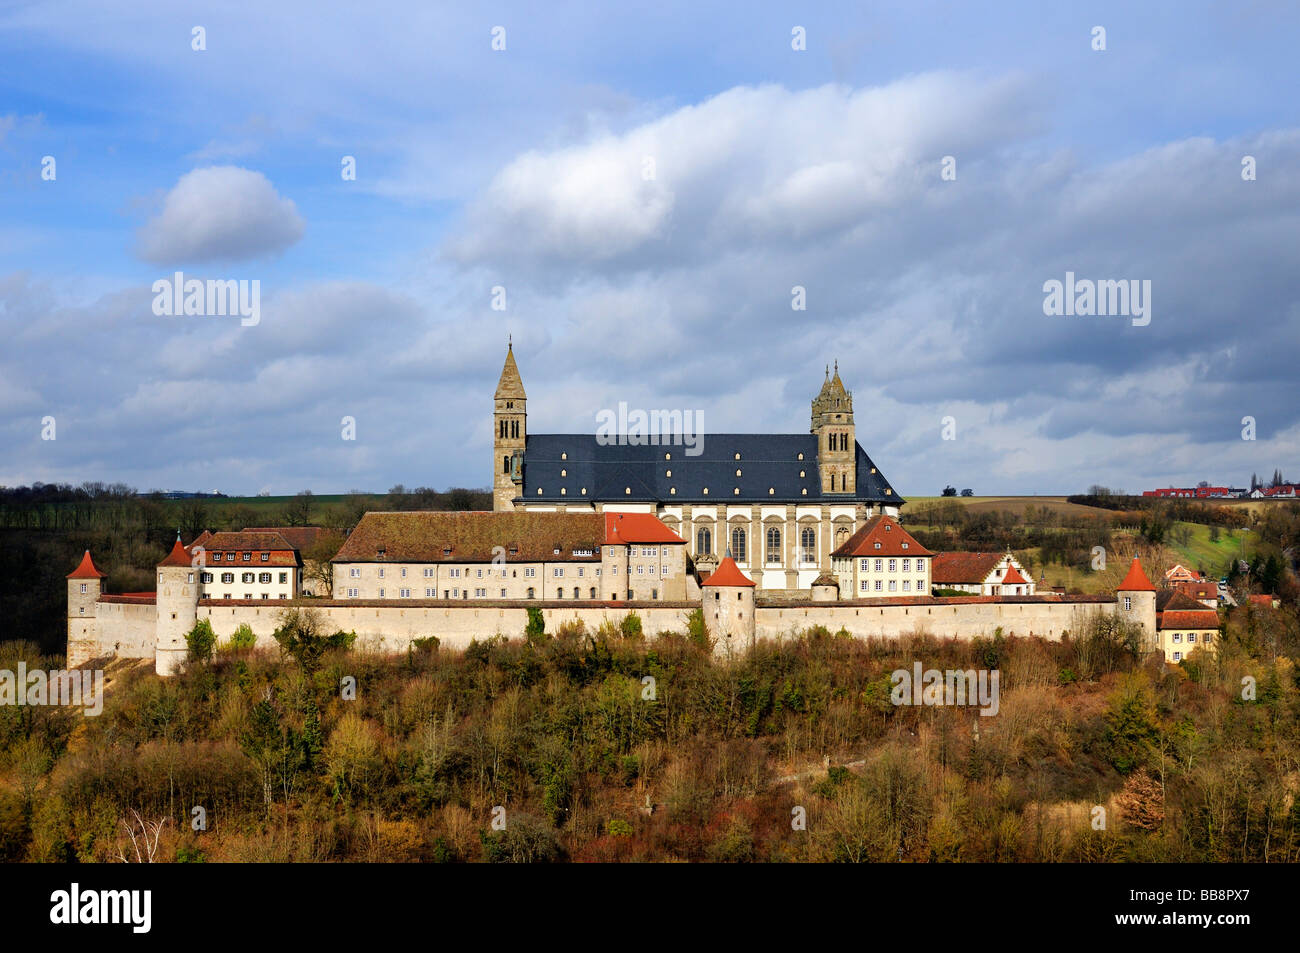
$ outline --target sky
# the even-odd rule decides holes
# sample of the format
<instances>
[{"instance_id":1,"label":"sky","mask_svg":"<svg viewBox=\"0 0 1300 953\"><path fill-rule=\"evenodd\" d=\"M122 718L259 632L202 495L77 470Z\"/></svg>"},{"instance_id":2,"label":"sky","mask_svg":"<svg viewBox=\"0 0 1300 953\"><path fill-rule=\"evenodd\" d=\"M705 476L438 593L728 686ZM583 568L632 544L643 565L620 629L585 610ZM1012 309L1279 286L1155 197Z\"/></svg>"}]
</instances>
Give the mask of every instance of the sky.
<instances>
[{"instance_id":1,"label":"sky","mask_svg":"<svg viewBox=\"0 0 1300 953\"><path fill-rule=\"evenodd\" d=\"M1128 491L1300 472L1300 69L1294 56L1300 6L1272 2L1068 3L641 3L397 4L72 2L0 3L0 486L89 480L240 494L491 485L492 396L510 338L527 392L530 432L593 432L604 408L692 409L710 432L807 432L811 402L833 362L854 397L857 439L903 496L937 495L948 484L986 494L1071 494L1097 483ZM1067 276L1150 288L1147 314L1045 314L1046 289ZM160 314L158 284L182 280L256 282L257 314Z\"/></svg>"}]
</instances>

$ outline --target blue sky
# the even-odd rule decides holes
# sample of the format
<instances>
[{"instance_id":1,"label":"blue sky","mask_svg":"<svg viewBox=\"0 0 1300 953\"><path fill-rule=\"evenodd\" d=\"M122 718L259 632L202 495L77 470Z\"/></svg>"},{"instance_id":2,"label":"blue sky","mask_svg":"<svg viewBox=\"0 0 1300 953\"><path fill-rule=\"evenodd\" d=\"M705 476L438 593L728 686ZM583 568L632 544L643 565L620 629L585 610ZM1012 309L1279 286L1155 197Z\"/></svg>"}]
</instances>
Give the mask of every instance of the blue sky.
<instances>
[{"instance_id":1,"label":"blue sky","mask_svg":"<svg viewBox=\"0 0 1300 953\"><path fill-rule=\"evenodd\" d=\"M1129 489L1295 470L1300 441L1293 359L1300 341L1300 139L1293 46L1300 14L1292 4L817 4L629 4L593 11L585 4L375 5L330 12L313 5L44 3L0 5L0 437L0 483L100 480L239 493L488 484L491 393L512 333L536 432L589 430L603 407L702 409L708 431L802 431L825 364L836 359L857 403L859 440L903 494L929 495L951 482L984 493L1071 493L1098 482ZM151 283L179 269L194 277L261 281L261 321L153 315ZM1152 281L1152 320L1044 316L1042 283L1065 275ZM808 310L790 310L792 286L807 288ZM491 288L506 287L507 311L491 310ZM939 177L942 156L956 157L956 181ZM341 417L357 419L357 440L341 440ZM1256 157L1257 180L1242 181L1242 156ZM356 157L356 181L340 178L342 156ZM1257 440L1241 440L1242 417L1257 419ZM806 29L807 50L791 50L792 27ZM491 50L492 27L505 27L506 50ZM206 50L191 49L192 27L204 27ZM56 158L56 179L40 178L45 155ZM44 417L57 421L57 439L41 440ZM943 417L956 421L956 440L941 440ZM1091 49L1096 25L1106 28L1106 50Z\"/></svg>"}]
</instances>

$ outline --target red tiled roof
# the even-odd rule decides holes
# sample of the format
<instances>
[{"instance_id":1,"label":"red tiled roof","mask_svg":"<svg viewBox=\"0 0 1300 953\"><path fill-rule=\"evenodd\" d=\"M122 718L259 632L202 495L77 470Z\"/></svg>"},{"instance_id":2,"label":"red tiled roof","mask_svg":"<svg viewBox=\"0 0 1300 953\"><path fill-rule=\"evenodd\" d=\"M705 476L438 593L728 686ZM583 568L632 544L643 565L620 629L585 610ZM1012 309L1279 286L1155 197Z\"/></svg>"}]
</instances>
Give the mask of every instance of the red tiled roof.
<instances>
[{"instance_id":1,"label":"red tiled roof","mask_svg":"<svg viewBox=\"0 0 1300 953\"><path fill-rule=\"evenodd\" d=\"M1219 625L1218 615L1216 611L1207 609L1197 611L1189 610L1166 611L1159 614L1157 625L1158 629L1189 629L1200 630L1217 629Z\"/></svg>"},{"instance_id":2,"label":"red tiled roof","mask_svg":"<svg viewBox=\"0 0 1300 953\"><path fill-rule=\"evenodd\" d=\"M882 515L870 519L842 544L833 551L831 555L837 557L887 556L930 556L935 555L923 546L902 527L894 517ZM876 548L877 541L881 547Z\"/></svg>"},{"instance_id":3,"label":"red tiled roof","mask_svg":"<svg viewBox=\"0 0 1300 953\"><path fill-rule=\"evenodd\" d=\"M246 530L238 532L205 533L187 548L192 555L199 546L203 549L202 565L207 567L231 568L238 565L281 566L299 566L300 562L297 549L277 531L257 531ZM240 553L240 559L233 561L215 558L214 554ZM246 562L242 558L243 553L254 554L254 558ZM266 561L260 558L261 553L267 553L269 557Z\"/></svg>"},{"instance_id":4,"label":"red tiled roof","mask_svg":"<svg viewBox=\"0 0 1300 953\"><path fill-rule=\"evenodd\" d=\"M1155 591L1155 587L1151 583L1142 568L1139 559L1135 556L1125 577L1117 587L1117 591Z\"/></svg>"},{"instance_id":5,"label":"red tiled roof","mask_svg":"<svg viewBox=\"0 0 1300 953\"><path fill-rule=\"evenodd\" d=\"M300 551L311 547L326 533L325 529L317 526L302 526L298 527L245 527L242 533L275 533L281 536L295 549Z\"/></svg>"},{"instance_id":6,"label":"red tiled roof","mask_svg":"<svg viewBox=\"0 0 1300 953\"><path fill-rule=\"evenodd\" d=\"M1266 594L1252 594L1248 596L1249 602L1258 605L1268 608L1272 608L1274 596Z\"/></svg>"},{"instance_id":7,"label":"red tiled roof","mask_svg":"<svg viewBox=\"0 0 1300 953\"><path fill-rule=\"evenodd\" d=\"M66 577L69 579L87 579L104 578L107 574L100 571L94 566L89 550L87 549L77 567Z\"/></svg>"},{"instance_id":8,"label":"red tiled roof","mask_svg":"<svg viewBox=\"0 0 1300 953\"><path fill-rule=\"evenodd\" d=\"M605 543L615 545L633 543L657 543L684 544L683 538L669 528L656 515L643 513L614 513L606 511L605 516Z\"/></svg>"},{"instance_id":9,"label":"red tiled roof","mask_svg":"<svg viewBox=\"0 0 1300 953\"><path fill-rule=\"evenodd\" d=\"M715 571L708 578L703 581L702 586L754 587L755 583L744 575L730 556L726 556Z\"/></svg>"},{"instance_id":10,"label":"red tiled roof","mask_svg":"<svg viewBox=\"0 0 1300 953\"><path fill-rule=\"evenodd\" d=\"M604 514L513 511L405 511L366 513L332 561L336 563L367 562L488 562L502 554L509 562L599 561L605 526Z\"/></svg>"},{"instance_id":11,"label":"red tiled roof","mask_svg":"<svg viewBox=\"0 0 1300 953\"><path fill-rule=\"evenodd\" d=\"M1030 582L1013 566L1009 566L1005 575L1002 581L1002 585L1028 584Z\"/></svg>"},{"instance_id":12,"label":"red tiled roof","mask_svg":"<svg viewBox=\"0 0 1300 953\"><path fill-rule=\"evenodd\" d=\"M946 583L975 584L984 582L1004 557L1005 553L959 552L936 553L931 566L931 578L933 583L940 585Z\"/></svg>"},{"instance_id":13,"label":"red tiled roof","mask_svg":"<svg viewBox=\"0 0 1300 953\"><path fill-rule=\"evenodd\" d=\"M1194 582L1181 582L1175 583L1174 588L1181 593L1195 599L1217 599L1217 588L1215 583L1207 581L1196 581Z\"/></svg>"},{"instance_id":14,"label":"red tiled roof","mask_svg":"<svg viewBox=\"0 0 1300 953\"><path fill-rule=\"evenodd\" d=\"M149 593L141 593L102 595L98 598L99 603L114 604L156 604L156 593Z\"/></svg>"},{"instance_id":15,"label":"red tiled roof","mask_svg":"<svg viewBox=\"0 0 1300 953\"><path fill-rule=\"evenodd\" d=\"M161 566L188 566L192 565L190 556L185 547L178 538L175 542L171 551L165 559L157 565Z\"/></svg>"}]
</instances>

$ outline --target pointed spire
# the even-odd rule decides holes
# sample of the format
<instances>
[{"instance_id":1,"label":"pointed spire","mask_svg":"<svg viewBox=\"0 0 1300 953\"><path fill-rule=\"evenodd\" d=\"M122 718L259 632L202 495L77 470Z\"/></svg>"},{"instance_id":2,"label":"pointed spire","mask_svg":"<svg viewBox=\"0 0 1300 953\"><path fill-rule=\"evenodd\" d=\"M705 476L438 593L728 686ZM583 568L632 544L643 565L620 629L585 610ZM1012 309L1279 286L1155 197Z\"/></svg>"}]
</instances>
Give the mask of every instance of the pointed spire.
<instances>
[{"instance_id":1,"label":"pointed spire","mask_svg":"<svg viewBox=\"0 0 1300 953\"><path fill-rule=\"evenodd\" d=\"M100 571L94 566L89 550L86 549L80 562L73 572L66 577L72 579L95 579L104 578L107 574Z\"/></svg>"},{"instance_id":2,"label":"pointed spire","mask_svg":"<svg viewBox=\"0 0 1300 953\"><path fill-rule=\"evenodd\" d=\"M1143 569L1137 556L1134 557L1127 574L1117 587L1117 591L1155 591L1155 587L1150 582Z\"/></svg>"},{"instance_id":3,"label":"pointed spire","mask_svg":"<svg viewBox=\"0 0 1300 953\"><path fill-rule=\"evenodd\" d=\"M728 552L715 571L701 583L702 586L755 587L755 583L743 574Z\"/></svg>"},{"instance_id":4,"label":"pointed spire","mask_svg":"<svg viewBox=\"0 0 1300 953\"><path fill-rule=\"evenodd\" d=\"M499 381L495 394L495 399L526 399L526 395L518 368L514 358L511 339L508 343L508 350Z\"/></svg>"},{"instance_id":5,"label":"pointed spire","mask_svg":"<svg viewBox=\"0 0 1300 953\"><path fill-rule=\"evenodd\" d=\"M192 565L190 556L183 544L178 533L177 538L170 553L158 566L188 566Z\"/></svg>"}]
</instances>

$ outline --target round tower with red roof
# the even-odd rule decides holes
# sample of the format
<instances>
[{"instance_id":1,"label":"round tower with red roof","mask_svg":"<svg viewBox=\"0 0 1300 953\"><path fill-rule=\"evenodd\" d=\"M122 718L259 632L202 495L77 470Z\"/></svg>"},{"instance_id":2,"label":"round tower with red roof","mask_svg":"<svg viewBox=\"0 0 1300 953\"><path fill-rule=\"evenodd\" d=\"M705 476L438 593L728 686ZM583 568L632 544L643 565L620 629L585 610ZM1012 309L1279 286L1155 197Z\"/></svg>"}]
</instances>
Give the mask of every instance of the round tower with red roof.
<instances>
[{"instance_id":1,"label":"round tower with red roof","mask_svg":"<svg viewBox=\"0 0 1300 953\"><path fill-rule=\"evenodd\" d=\"M704 620L709 633L714 639L714 653L726 656L744 652L753 645L755 638L755 583L738 568L728 549L725 557L714 572L702 582L702 599Z\"/></svg>"},{"instance_id":2,"label":"round tower with red roof","mask_svg":"<svg viewBox=\"0 0 1300 953\"><path fill-rule=\"evenodd\" d=\"M1156 590L1145 573L1137 556L1134 557L1126 575L1116 588L1117 610L1120 618L1136 623L1142 627L1148 650L1157 646L1156 610Z\"/></svg>"},{"instance_id":3,"label":"round tower with red roof","mask_svg":"<svg viewBox=\"0 0 1300 953\"><path fill-rule=\"evenodd\" d=\"M99 627L97 617L98 599L102 592L102 581L106 575L95 567L90 552L86 549L78 566L67 577L68 592L67 647L67 664L70 669L98 657Z\"/></svg>"},{"instance_id":4,"label":"round tower with red roof","mask_svg":"<svg viewBox=\"0 0 1300 953\"><path fill-rule=\"evenodd\" d=\"M184 546L178 536L170 553L157 567L155 671L161 676L177 675L181 670L187 654L186 636L196 624L201 567Z\"/></svg>"}]
</instances>

